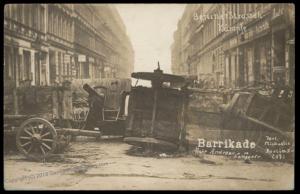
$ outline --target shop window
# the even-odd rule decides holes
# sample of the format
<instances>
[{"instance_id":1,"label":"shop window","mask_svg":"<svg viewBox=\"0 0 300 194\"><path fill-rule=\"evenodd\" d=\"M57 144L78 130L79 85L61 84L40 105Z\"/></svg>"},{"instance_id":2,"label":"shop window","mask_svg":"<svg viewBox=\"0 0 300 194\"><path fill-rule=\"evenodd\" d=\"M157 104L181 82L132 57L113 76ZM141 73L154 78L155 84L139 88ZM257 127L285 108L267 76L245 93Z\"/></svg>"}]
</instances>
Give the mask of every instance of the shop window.
<instances>
[{"instance_id":1,"label":"shop window","mask_svg":"<svg viewBox=\"0 0 300 194\"><path fill-rule=\"evenodd\" d=\"M87 63L83 63L83 78L84 78L88 79L89 77L89 64Z\"/></svg>"},{"instance_id":2,"label":"shop window","mask_svg":"<svg viewBox=\"0 0 300 194\"><path fill-rule=\"evenodd\" d=\"M71 66L68 62L67 64L67 76L70 77L71 75Z\"/></svg>"},{"instance_id":3,"label":"shop window","mask_svg":"<svg viewBox=\"0 0 300 194\"><path fill-rule=\"evenodd\" d=\"M54 83L56 76L56 71L55 56L55 52L51 51L49 51L49 58L50 74L50 82L53 83Z\"/></svg>"},{"instance_id":4,"label":"shop window","mask_svg":"<svg viewBox=\"0 0 300 194\"><path fill-rule=\"evenodd\" d=\"M65 74L66 78L69 78L69 63L65 63Z\"/></svg>"},{"instance_id":5,"label":"shop window","mask_svg":"<svg viewBox=\"0 0 300 194\"><path fill-rule=\"evenodd\" d=\"M31 80L31 53L28 51L23 51L24 61L24 80Z\"/></svg>"},{"instance_id":6,"label":"shop window","mask_svg":"<svg viewBox=\"0 0 300 194\"><path fill-rule=\"evenodd\" d=\"M4 52L4 79L12 79L11 71L12 67L12 63L10 50L12 50L8 47L5 47Z\"/></svg>"},{"instance_id":7,"label":"shop window","mask_svg":"<svg viewBox=\"0 0 300 194\"><path fill-rule=\"evenodd\" d=\"M34 56L35 62L34 66L35 65L34 73L35 71L35 83L36 85L40 85L40 74L41 70L40 72L41 68L40 70L41 64L40 65L41 55L40 57L41 53L37 52L34 54L35 58Z\"/></svg>"},{"instance_id":8,"label":"shop window","mask_svg":"<svg viewBox=\"0 0 300 194\"><path fill-rule=\"evenodd\" d=\"M61 60L62 62L61 58L61 54L62 53L58 52L58 71L57 72L59 77L59 81L61 81L62 69L62 64Z\"/></svg>"},{"instance_id":9,"label":"shop window","mask_svg":"<svg viewBox=\"0 0 300 194\"><path fill-rule=\"evenodd\" d=\"M274 34L274 66L284 66L285 64L285 36L284 31L280 31Z\"/></svg>"},{"instance_id":10,"label":"shop window","mask_svg":"<svg viewBox=\"0 0 300 194\"><path fill-rule=\"evenodd\" d=\"M64 63L65 59L66 56L63 54L62 55L62 60L61 64L62 68L61 75L64 77L66 74L66 64Z\"/></svg>"},{"instance_id":11,"label":"shop window","mask_svg":"<svg viewBox=\"0 0 300 194\"><path fill-rule=\"evenodd\" d=\"M247 56L248 72L247 70L248 75L248 79L249 83L252 83L254 81L253 66L253 51L252 47L251 49L249 48L247 52Z\"/></svg>"},{"instance_id":12,"label":"shop window","mask_svg":"<svg viewBox=\"0 0 300 194\"><path fill-rule=\"evenodd\" d=\"M263 42L260 47L261 48L260 53L260 57L261 75L261 81L270 81L271 77L270 72L271 68L270 53L270 48L268 42Z\"/></svg>"}]
</instances>

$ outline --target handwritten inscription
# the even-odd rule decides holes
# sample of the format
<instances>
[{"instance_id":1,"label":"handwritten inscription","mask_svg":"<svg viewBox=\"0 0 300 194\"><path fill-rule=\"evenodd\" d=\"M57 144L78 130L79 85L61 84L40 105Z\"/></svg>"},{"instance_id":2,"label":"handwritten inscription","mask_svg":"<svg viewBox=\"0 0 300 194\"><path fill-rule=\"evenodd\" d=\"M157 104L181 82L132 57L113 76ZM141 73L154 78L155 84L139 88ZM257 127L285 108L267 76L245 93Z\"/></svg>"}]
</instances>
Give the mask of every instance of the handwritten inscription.
<instances>
[{"instance_id":1,"label":"handwritten inscription","mask_svg":"<svg viewBox=\"0 0 300 194\"><path fill-rule=\"evenodd\" d=\"M269 154L273 160L284 160L288 157L294 152L291 142L288 141L283 139L276 136L265 136L264 147L265 145L266 154Z\"/></svg>"},{"instance_id":2,"label":"handwritten inscription","mask_svg":"<svg viewBox=\"0 0 300 194\"><path fill-rule=\"evenodd\" d=\"M222 140L209 140L202 138L198 138L198 144L195 151L199 153L213 155L221 155L230 157L234 159L243 159L254 160L261 159L265 158L277 161L290 160L292 154L293 154L294 150L291 142L282 137L273 135L273 136L266 135L258 145L257 142L251 141L247 139L239 140L226 139Z\"/></svg>"}]
</instances>

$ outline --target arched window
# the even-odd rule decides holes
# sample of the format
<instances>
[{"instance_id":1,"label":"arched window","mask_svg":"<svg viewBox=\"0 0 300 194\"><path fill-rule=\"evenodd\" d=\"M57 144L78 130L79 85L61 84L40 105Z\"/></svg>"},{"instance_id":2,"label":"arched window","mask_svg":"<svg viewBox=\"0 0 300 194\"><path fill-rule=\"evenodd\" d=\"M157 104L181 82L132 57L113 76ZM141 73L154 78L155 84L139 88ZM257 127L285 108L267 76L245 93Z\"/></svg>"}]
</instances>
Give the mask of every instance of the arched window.
<instances>
[{"instance_id":1,"label":"arched window","mask_svg":"<svg viewBox=\"0 0 300 194\"><path fill-rule=\"evenodd\" d=\"M11 10L10 12L11 6L12 5L7 4L4 8L4 13L5 17L10 18Z\"/></svg>"},{"instance_id":2,"label":"arched window","mask_svg":"<svg viewBox=\"0 0 300 194\"><path fill-rule=\"evenodd\" d=\"M45 25L44 27L45 24L45 20L44 22L45 18L45 8L42 6L40 6L40 31L45 32Z\"/></svg>"},{"instance_id":3,"label":"arched window","mask_svg":"<svg viewBox=\"0 0 300 194\"><path fill-rule=\"evenodd\" d=\"M32 28L36 29L37 31L39 27L38 24L38 17L39 19L38 14L38 5L32 5L32 10L31 8L32 15L31 19L32 23Z\"/></svg>"},{"instance_id":4,"label":"arched window","mask_svg":"<svg viewBox=\"0 0 300 194\"><path fill-rule=\"evenodd\" d=\"M53 15L50 10L49 12L48 15L49 13L48 18L48 30L51 34L52 32L52 27L53 19L52 21L53 18L52 17Z\"/></svg>"},{"instance_id":5,"label":"arched window","mask_svg":"<svg viewBox=\"0 0 300 194\"><path fill-rule=\"evenodd\" d=\"M23 23L23 17L24 19L23 14L23 4L19 4L18 6L17 4L17 21L21 23Z\"/></svg>"}]
</instances>

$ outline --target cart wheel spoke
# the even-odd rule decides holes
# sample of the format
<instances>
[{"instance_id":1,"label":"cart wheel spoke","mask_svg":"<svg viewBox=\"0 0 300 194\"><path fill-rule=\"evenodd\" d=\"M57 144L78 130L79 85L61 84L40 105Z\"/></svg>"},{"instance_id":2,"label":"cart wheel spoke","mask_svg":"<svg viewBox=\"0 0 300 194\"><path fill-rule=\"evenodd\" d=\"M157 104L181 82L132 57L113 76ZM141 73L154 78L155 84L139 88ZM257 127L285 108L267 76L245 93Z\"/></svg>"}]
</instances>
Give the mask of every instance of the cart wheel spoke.
<instances>
[{"instance_id":1,"label":"cart wheel spoke","mask_svg":"<svg viewBox=\"0 0 300 194\"><path fill-rule=\"evenodd\" d=\"M46 155L46 153L42 146L40 146L41 152L42 150L43 155Z\"/></svg>"},{"instance_id":2,"label":"cart wheel spoke","mask_svg":"<svg viewBox=\"0 0 300 194\"><path fill-rule=\"evenodd\" d=\"M42 141L50 142L54 142L53 141L52 139L42 139Z\"/></svg>"},{"instance_id":3,"label":"cart wheel spoke","mask_svg":"<svg viewBox=\"0 0 300 194\"><path fill-rule=\"evenodd\" d=\"M19 138L22 139L31 140L31 137L26 137L23 136Z\"/></svg>"},{"instance_id":4,"label":"cart wheel spoke","mask_svg":"<svg viewBox=\"0 0 300 194\"><path fill-rule=\"evenodd\" d=\"M32 143L33 142L29 141L28 142L21 145L23 147Z\"/></svg>"},{"instance_id":5,"label":"cart wheel spoke","mask_svg":"<svg viewBox=\"0 0 300 194\"><path fill-rule=\"evenodd\" d=\"M24 129L24 132L31 136L34 134L30 133L27 129Z\"/></svg>"},{"instance_id":6,"label":"cart wheel spoke","mask_svg":"<svg viewBox=\"0 0 300 194\"><path fill-rule=\"evenodd\" d=\"M31 145L28 150L25 150L26 153L29 154L33 147L32 144Z\"/></svg>"},{"instance_id":7,"label":"cart wheel spoke","mask_svg":"<svg viewBox=\"0 0 300 194\"><path fill-rule=\"evenodd\" d=\"M41 135L41 138L46 137L44 136L50 135L50 132L48 132L43 135Z\"/></svg>"},{"instance_id":8,"label":"cart wheel spoke","mask_svg":"<svg viewBox=\"0 0 300 194\"><path fill-rule=\"evenodd\" d=\"M28 126L34 135L36 132L33 126L29 124Z\"/></svg>"},{"instance_id":9,"label":"cart wheel spoke","mask_svg":"<svg viewBox=\"0 0 300 194\"><path fill-rule=\"evenodd\" d=\"M41 128L39 132L39 133L42 137L43 133L45 127L46 129L46 126L45 126Z\"/></svg>"},{"instance_id":10,"label":"cart wheel spoke","mask_svg":"<svg viewBox=\"0 0 300 194\"><path fill-rule=\"evenodd\" d=\"M43 147L44 146L49 150L51 150L51 146L50 148L46 143L42 143Z\"/></svg>"}]
</instances>

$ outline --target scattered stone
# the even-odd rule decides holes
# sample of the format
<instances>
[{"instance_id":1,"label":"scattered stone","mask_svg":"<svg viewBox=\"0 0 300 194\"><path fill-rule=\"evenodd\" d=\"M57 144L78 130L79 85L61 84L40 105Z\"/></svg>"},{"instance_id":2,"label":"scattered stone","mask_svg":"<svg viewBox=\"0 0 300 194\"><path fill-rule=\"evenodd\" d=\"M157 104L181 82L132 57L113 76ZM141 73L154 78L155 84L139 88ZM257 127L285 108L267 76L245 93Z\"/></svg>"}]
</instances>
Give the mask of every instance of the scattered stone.
<instances>
[{"instance_id":1,"label":"scattered stone","mask_svg":"<svg viewBox=\"0 0 300 194\"><path fill-rule=\"evenodd\" d=\"M217 165L217 163L213 161L204 159L201 159L200 162L203 163L208 164Z\"/></svg>"},{"instance_id":2,"label":"scattered stone","mask_svg":"<svg viewBox=\"0 0 300 194\"><path fill-rule=\"evenodd\" d=\"M201 152L197 151L199 150L194 150L192 153L193 156L201 159L205 159L204 158L205 153Z\"/></svg>"},{"instance_id":3,"label":"scattered stone","mask_svg":"<svg viewBox=\"0 0 300 194\"><path fill-rule=\"evenodd\" d=\"M249 159L245 159L245 161L244 162L248 164L252 164L252 163Z\"/></svg>"},{"instance_id":4,"label":"scattered stone","mask_svg":"<svg viewBox=\"0 0 300 194\"><path fill-rule=\"evenodd\" d=\"M184 172L183 175L185 178L189 178L190 179L195 178L195 174L188 173Z\"/></svg>"},{"instance_id":5,"label":"scattered stone","mask_svg":"<svg viewBox=\"0 0 300 194\"><path fill-rule=\"evenodd\" d=\"M167 158L168 157L165 153L161 153L160 155L159 153L159 157L163 158Z\"/></svg>"}]
</instances>

